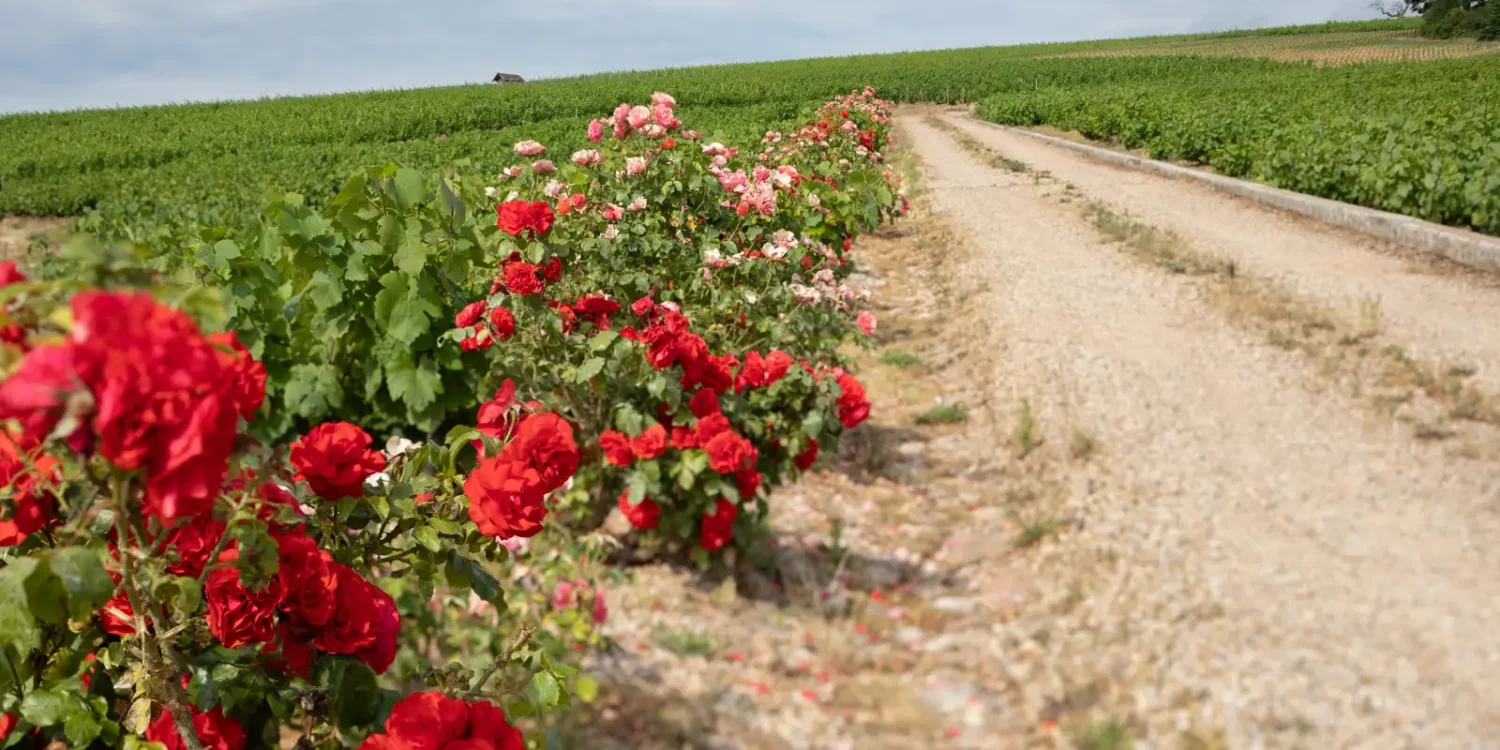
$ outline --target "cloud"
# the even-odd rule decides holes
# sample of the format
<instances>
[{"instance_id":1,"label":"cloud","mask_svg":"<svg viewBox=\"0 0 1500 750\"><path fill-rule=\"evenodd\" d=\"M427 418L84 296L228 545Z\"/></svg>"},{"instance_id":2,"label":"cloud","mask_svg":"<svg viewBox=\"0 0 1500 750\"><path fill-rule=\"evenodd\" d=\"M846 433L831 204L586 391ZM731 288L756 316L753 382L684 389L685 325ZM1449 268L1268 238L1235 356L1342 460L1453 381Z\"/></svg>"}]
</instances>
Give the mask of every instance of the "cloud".
<instances>
[{"instance_id":1,"label":"cloud","mask_svg":"<svg viewBox=\"0 0 1500 750\"><path fill-rule=\"evenodd\" d=\"M1261 5L1235 0L1078 0L1065 4L1040 4L1026 0L928 0L917 6L905 0L495 0L463 0L427 5L395 0L0 0L0 70L0 112L143 104L454 84L486 80L497 70L535 78L604 71L908 50L1106 38L1370 16L1351 6L1359 0L1319 0Z\"/></svg>"}]
</instances>

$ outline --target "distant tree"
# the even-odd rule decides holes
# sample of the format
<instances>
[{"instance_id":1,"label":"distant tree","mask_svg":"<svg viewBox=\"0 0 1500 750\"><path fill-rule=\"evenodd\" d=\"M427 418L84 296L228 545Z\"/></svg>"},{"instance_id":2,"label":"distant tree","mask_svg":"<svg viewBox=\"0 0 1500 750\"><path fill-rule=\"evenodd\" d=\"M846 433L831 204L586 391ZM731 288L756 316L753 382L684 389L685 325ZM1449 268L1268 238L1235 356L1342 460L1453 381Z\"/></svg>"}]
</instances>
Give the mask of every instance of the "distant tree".
<instances>
[{"instance_id":1,"label":"distant tree","mask_svg":"<svg viewBox=\"0 0 1500 750\"><path fill-rule=\"evenodd\" d=\"M1456 2L1449 2L1449 0L1407 0L1403 3L1397 2L1405 5L1408 12L1423 15L1435 7L1455 5L1463 10L1474 10L1486 5L1488 0L1456 0Z\"/></svg>"},{"instance_id":2,"label":"distant tree","mask_svg":"<svg viewBox=\"0 0 1500 750\"><path fill-rule=\"evenodd\" d=\"M1396 0L1388 4L1379 0L1373 0L1370 5L1371 8L1388 17L1395 18L1400 18L1405 16L1410 9L1408 2L1401 0Z\"/></svg>"}]
</instances>

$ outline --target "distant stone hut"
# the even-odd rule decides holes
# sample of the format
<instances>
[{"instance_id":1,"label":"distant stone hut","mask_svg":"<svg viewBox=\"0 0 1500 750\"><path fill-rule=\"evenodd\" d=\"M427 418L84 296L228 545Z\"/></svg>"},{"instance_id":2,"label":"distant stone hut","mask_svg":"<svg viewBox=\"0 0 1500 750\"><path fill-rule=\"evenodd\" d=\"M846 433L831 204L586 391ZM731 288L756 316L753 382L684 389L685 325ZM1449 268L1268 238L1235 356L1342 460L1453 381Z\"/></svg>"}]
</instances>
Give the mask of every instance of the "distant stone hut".
<instances>
[{"instance_id":1,"label":"distant stone hut","mask_svg":"<svg viewBox=\"0 0 1500 750\"><path fill-rule=\"evenodd\" d=\"M521 76L509 73L496 73L493 78L492 82L505 84L510 83L524 83L525 81Z\"/></svg>"}]
</instances>

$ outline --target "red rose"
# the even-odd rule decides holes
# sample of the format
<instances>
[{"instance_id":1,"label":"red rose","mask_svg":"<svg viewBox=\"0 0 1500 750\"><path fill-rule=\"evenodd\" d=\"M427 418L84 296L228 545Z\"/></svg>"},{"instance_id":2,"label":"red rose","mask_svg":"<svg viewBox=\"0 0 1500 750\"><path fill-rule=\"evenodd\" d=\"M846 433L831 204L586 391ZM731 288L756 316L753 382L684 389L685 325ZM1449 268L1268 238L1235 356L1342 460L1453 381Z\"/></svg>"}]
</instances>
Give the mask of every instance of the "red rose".
<instances>
[{"instance_id":1,"label":"red rose","mask_svg":"<svg viewBox=\"0 0 1500 750\"><path fill-rule=\"evenodd\" d=\"M755 450L750 441L730 430L726 430L715 435L703 444L703 449L708 453L710 468L721 474L729 474L737 471L753 460Z\"/></svg>"},{"instance_id":2,"label":"red rose","mask_svg":"<svg viewBox=\"0 0 1500 750\"><path fill-rule=\"evenodd\" d=\"M8 432L0 431L0 486L10 487L13 503L8 518L0 518L0 547L17 546L30 535L46 527L51 521L53 497L45 488L56 478L57 460L45 455L29 455L21 449L16 439Z\"/></svg>"},{"instance_id":3,"label":"red rose","mask_svg":"<svg viewBox=\"0 0 1500 750\"><path fill-rule=\"evenodd\" d=\"M620 467L628 467L634 460L635 456L629 438L622 433L612 430L607 430L600 435L599 444L607 462Z\"/></svg>"},{"instance_id":4,"label":"red rose","mask_svg":"<svg viewBox=\"0 0 1500 750\"><path fill-rule=\"evenodd\" d=\"M231 331L211 335L208 340L229 351L223 352L224 368L230 371L230 397L237 406L240 416L247 420L251 420L264 401L267 373L263 364L253 358L248 349L240 342L236 333Z\"/></svg>"},{"instance_id":5,"label":"red rose","mask_svg":"<svg viewBox=\"0 0 1500 750\"><path fill-rule=\"evenodd\" d=\"M5 740L18 723L19 719L16 715L8 713L4 713L0 715L0 740ZM7 263L14 267L14 263L8 261ZM5 264L0 264L1 268Z\"/></svg>"},{"instance_id":6,"label":"red rose","mask_svg":"<svg viewBox=\"0 0 1500 750\"><path fill-rule=\"evenodd\" d=\"M706 551L712 552L721 548L733 538L733 524L738 514L738 507L723 498L716 500L712 513L705 514L700 527L700 547Z\"/></svg>"},{"instance_id":7,"label":"red rose","mask_svg":"<svg viewBox=\"0 0 1500 750\"><path fill-rule=\"evenodd\" d=\"M701 389L689 400L689 408L692 414L700 418L706 417L712 414L720 413L721 407L717 394L711 389Z\"/></svg>"},{"instance_id":8,"label":"red rose","mask_svg":"<svg viewBox=\"0 0 1500 750\"><path fill-rule=\"evenodd\" d=\"M671 447L681 450L685 450L699 446L699 442L692 428L684 427L673 427L671 431L670 443Z\"/></svg>"},{"instance_id":9,"label":"red rose","mask_svg":"<svg viewBox=\"0 0 1500 750\"><path fill-rule=\"evenodd\" d=\"M214 520L211 516L203 516L173 528L166 536L165 549L175 550L179 558L177 562L168 565L166 570L175 575L197 578L208 563L208 559L216 547L226 528L225 523Z\"/></svg>"},{"instance_id":10,"label":"red rose","mask_svg":"<svg viewBox=\"0 0 1500 750\"><path fill-rule=\"evenodd\" d=\"M279 657L270 657L269 662L273 668L307 678L310 674L312 665L316 652L313 642L314 628L310 625L288 618L282 620L278 626Z\"/></svg>"},{"instance_id":11,"label":"red rose","mask_svg":"<svg viewBox=\"0 0 1500 750\"><path fill-rule=\"evenodd\" d=\"M515 422L515 416L510 413L510 408L515 402L514 396L516 388L514 381L508 378L503 382L491 400L481 405L477 413L477 430L483 434L493 438L503 438ZM475 447L483 454L482 443Z\"/></svg>"},{"instance_id":12,"label":"red rose","mask_svg":"<svg viewBox=\"0 0 1500 750\"><path fill-rule=\"evenodd\" d=\"M222 707L216 707L206 712L200 712L189 706L193 715L192 726L204 750L242 750L246 744L246 734L238 722L224 715ZM160 715L147 726L146 740L164 745L169 750L184 750L187 746L178 731L174 718L170 712L163 709Z\"/></svg>"},{"instance_id":13,"label":"red rose","mask_svg":"<svg viewBox=\"0 0 1500 750\"><path fill-rule=\"evenodd\" d=\"M537 277L535 265L523 262L508 263L504 266L503 277L504 286L512 294L524 296L539 294L543 289L542 283Z\"/></svg>"},{"instance_id":14,"label":"red rose","mask_svg":"<svg viewBox=\"0 0 1500 750\"><path fill-rule=\"evenodd\" d=\"M634 314L641 317L648 317L656 310L656 304L649 295L640 298L631 304L631 309Z\"/></svg>"},{"instance_id":15,"label":"red rose","mask_svg":"<svg viewBox=\"0 0 1500 750\"><path fill-rule=\"evenodd\" d=\"M819 445L816 440L810 440L810 446L794 458L794 462L799 470L806 471L812 467L816 461L819 453Z\"/></svg>"},{"instance_id":16,"label":"red rose","mask_svg":"<svg viewBox=\"0 0 1500 750\"><path fill-rule=\"evenodd\" d=\"M753 498L761 484L761 474L753 468L748 467L739 470L735 474L736 485L742 499Z\"/></svg>"},{"instance_id":17,"label":"red rose","mask_svg":"<svg viewBox=\"0 0 1500 750\"><path fill-rule=\"evenodd\" d=\"M291 446L290 460L297 472L296 479L307 482L315 494L326 500L338 500L345 497L362 497L365 478L384 470L386 466L385 458L380 452L367 449L373 439L362 428L346 422L319 424Z\"/></svg>"},{"instance_id":18,"label":"red rose","mask_svg":"<svg viewBox=\"0 0 1500 750\"><path fill-rule=\"evenodd\" d=\"M508 340L513 336L515 329L515 319L512 313L504 307L497 306L490 311L489 320L496 337L502 340Z\"/></svg>"},{"instance_id":19,"label":"red rose","mask_svg":"<svg viewBox=\"0 0 1500 750\"><path fill-rule=\"evenodd\" d=\"M579 298L574 306L574 310L579 316L592 323L601 330L608 330L610 326L609 315L618 312L621 308L619 304L598 294L591 294Z\"/></svg>"},{"instance_id":20,"label":"red rose","mask_svg":"<svg viewBox=\"0 0 1500 750\"><path fill-rule=\"evenodd\" d=\"M632 505L629 498L629 491L620 493L617 502L618 508L633 527L645 530L656 529L659 523L660 506L648 497L643 497L639 503Z\"/></svg>"},{"instance_id":21,"label":"red rose","mask_svg":"<svg viewBox=\"0 0 1500 750\"><path fill-rule=\"evenodd\" d=\"M517 427L512 441L503 449L501 457L517 463L533 475L531 488L542 494L549 493L563 486L576 471L580 458L571 425L559 415L552 413L542 413L526 416Z\"/></svg>"},{"instance_id":22,"label":"red rose","mask_svg":"<svg viewBox=\"0 0 1500 750\"><path fill-rule=\"evenodd\" d=\"M486 302L481 300L470 303L463 308L455 315L454 322L455 328L463 328L472 327L478 323L483 317L486 307Z\"/></svg>"},{"instance_id":23,"label":"red rose","mask_svg":"<svg viewBox=\"0 0 1500 750\"><path fill-rule=\"evenodd\" d=\"M393 599L379 587L363 578L351 568L332 562L337 578L337 595L332 617L315 633L314 644L325 653L351 655L370 666L378 675L384 673L394 659L400 620Z\"/></svg>"},{"instance_id":24,"label":"red rose","mask_svg":"<svg viewBox=\"0 0 1500 750\"><path fill-rule=\"evenodd\" d=\"M635 438L631 440L630 446L637 458L644 459L653 459L662 455L665 451L667 444L667 433L665 428L659 423L648 428Z\"/></svg>"},{"instance_id":25,"label":"red rose","mask_svg":"<svg viewBox=\"0 0 1500 750\"><path fill-rule=\"evenodd\" d=\"M533 536L541 531L546 512L543 502L545 494L534 488L537 481L536 473L527 471L522 465L510 459L503 453L480 463L465 481L464 492L469 501L469 516L483 535L504 539Z\"/></svg>"},{"instance_id":26,"label":"red rose","mask_svg":"<svg viewBox=\"0 0 1500 750\"><path fill-rule=\"evenodd\" d=\"M276 611L285 593L279 576L274 576L260 591L250 591L243 586L238 568L233 564L238 558L238 549L230 549L221 554L218 562L226 564L210 572L203 594L207 604L207 619L210 632L227 648L237 648L243 645L269 642L276 634Z\"/></svg>"},{"instance_id":27,"label":"red rose","mask_svg":"<svg viewBox=\"0 0 1500 750\"><path fill-rule=\"evenodd\" d=\"M549 305L557 314L561 322L561 331L565 336L572 331L576 322L576 316L572 307L554 300Z\"/></svg>"},{"instance_id":28,"label":"red rose","mask_svg":"<svg viewBox=\"0 0 1500 750\"><path fill-rule=\"evenodd\" d=\"M514 200L497 204L497 227L508 234L519 237L525 232L532 238L546 235L550 231L555 219L552 207L545 201L526 201Z\"/></svg>"},{"instance_id":29,"label":"red rose","mask_svg":"<svg viewBox=\"0 0 1500 750\"><path fill-rule=\"evenodd\" d=\"M765 361L767 380L766 385L768 386L780 380L787 372L795 361L790 355L778 350L774 350L767 355Z\"/></svg>"},{"instance_id":30,"label":"red rose","mask_svg":"<svg viewBox=\"0 0 1500 750\"><path fill-rule=\"evenodd\" d=\"M19 271L16 261L10 260L0 262L0 287L8 286L12 284L27 282L27 277ZM4 732L0 732L0 737L4 736Z\"/></svg>"},{"instance_id":31,"label":"red rose","mask_svg":"<svg viewBox=\"0 0 1500 750\"><path fill-rule=\"evenodd\" d=\"M332 618L336 604L336 591L339 580L335 562L329 553L318 548L315 541L300 528L294 533L278 537L280 571L287 571L280 576L283 580L285 594L280 608L301 622L311 626L323 626Z\"/></svg>"},{"instance_id":32,"label":"red rose","mask_svg":"<svg viewBox=\"0 0 1500 750\"><path fill-rule=\"evenodd\" d=\"M841 390L841 394L838 400L839 418L844 427L852 429L860 424L868 417L871 407L862 384L852 375L846 373L837 376L837 382Z\"/></svg>"},{"instance_id":33,"label":"red rose","mask_svg":"<svg viewBox=\"0 0 1500 750\"><path fill-rule=\"evenodd\" d=\"M122 591L106 602L99 612L99 616L101 628L107 633L123 637L133 636L135 632L135 622L133 610L126 593Z\"/></svg>"},{"instance_id":34,"label":"red rose","mask_svg":"<svg viewBox=\"0 0 1500 750\"><path fill-rule=\"evenodd\" d=\"M714 413L700 419L695 426L695 435L697 444L704 445L711 439L721 433L733 430L727 417L720 413Z\"/></svg>"},{"instance_id":35,"label":"red rose","mask_svg":"<svg viewBox=\"0 0 1500 750\"><path fill-rule=\"evenodd\" d=\"M561 280L562 270L561 262L558 257L554 256L538 269L541 275L548 283L556 283Z\"/></svg>"},{"instance_id":36,"label":"red rose","mask_svg":"<svg viewBox=\"0 0 1500 750\"><path fill-rule=\"evenodd\" d=\"M487 701L477 701L469 705L468 740L488 743L487 747L491 747L495 750L524 750L524 739L519 729L509 724L502 710ZM448 748L454 748L456 744L450 744ZM469 747L481 747L475 745Z\"/></svg>"},{"instance_id":37,"label":"red rose","mask_svg":"<svg viewBox=\"0 0 1500 750\"><path fill-rule=\"evenodd\" d=\"M384 726L385 733L370 735L361 746L361 750L524 750L524 740L520 732L509 724L500 709L485 701L468 704L458 699L449 698L437 692L422 692L410 695L395 704Z\"/></svg>"},{"instance_id":38,"label":"red rose","mask_svg":"<svg viewBox=\"0 0 1500 750\"><path fill-rule=\"evenodd\" d=\"M738 360L732 355L708 355L705 360L705 364L699 380L703 387L718 392L722 392L732 387L735 381L734 371L739 365Z\"/></svg>"}]
</instances>

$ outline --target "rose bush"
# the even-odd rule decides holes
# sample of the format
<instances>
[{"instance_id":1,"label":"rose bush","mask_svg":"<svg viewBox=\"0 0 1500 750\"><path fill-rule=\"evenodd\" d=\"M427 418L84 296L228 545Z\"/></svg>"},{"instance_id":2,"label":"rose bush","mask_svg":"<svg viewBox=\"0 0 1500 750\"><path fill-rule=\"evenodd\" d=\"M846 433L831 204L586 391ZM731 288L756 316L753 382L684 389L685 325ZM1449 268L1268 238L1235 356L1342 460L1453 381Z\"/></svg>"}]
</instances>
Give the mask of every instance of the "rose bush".
<instances>
[{"instance_id":1,"label":"rose bush","mask_svg":"<svg viewBox=\"0 0 1500 750\"><path fill-rule=\"evenodd\" d=\"M0 588L7 602L0 620L0 741L8 745L28 736L40 744L225 748L276 746L288 730L313 747L379 746L403 720L403 697L418 687L468 709L463 738L521 748L521 735L505 715L532 715L565 700L573 670L555 663L516 617L495 623L507 642L437 670L419 645L440 635L439 625L414 613L431 606L437 586L462 587L487 603L504 604L499 582L485 568L509 554L486 523L534 533L541 516L509 506L492 509L462 502L464 484L474 477L445 445L394 445L380 452L362 429L342 422L319 425L294 442L288 454L250 439L244 429L263 409L265 369L231 334L206 334L184 309L204 304L178 288L102 290L64 284L31 284L11 267L3 277L4 323L22 331L2 346L7 375L0 386L0 470L7 480L0 501ZM488 465L520 479L516 492L535 504L566 482L578 463L569 428L556 414L535 413L520 421L514 438L483 437ZM417 596L394 597L413 581Z\"/></svg>"}]
</instances>

